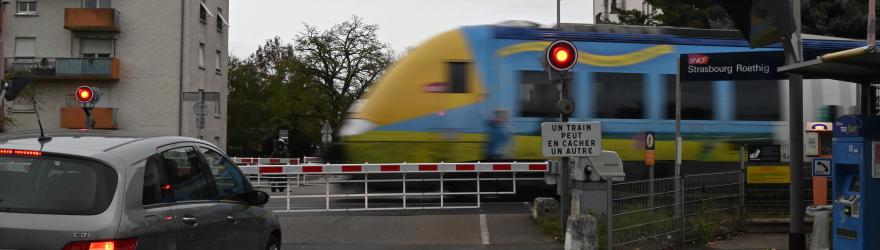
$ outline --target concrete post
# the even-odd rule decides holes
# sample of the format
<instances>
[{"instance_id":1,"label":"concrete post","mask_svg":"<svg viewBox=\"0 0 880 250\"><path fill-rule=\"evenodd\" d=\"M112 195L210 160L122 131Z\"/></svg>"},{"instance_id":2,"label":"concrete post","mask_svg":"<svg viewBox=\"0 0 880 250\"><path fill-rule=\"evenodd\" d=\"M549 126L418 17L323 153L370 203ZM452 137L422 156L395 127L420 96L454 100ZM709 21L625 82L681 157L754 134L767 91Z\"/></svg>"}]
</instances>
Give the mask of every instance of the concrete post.
<instances>
[{"instance_id":1,"label":"concrete post","mask_svg":"<svg viewBox=\"0 0 880 250\"><path fill-rule=\"evenodd\" d=\"M570 215L567 220L567 224L564 247L565 250L597 250L599 246L597 231L597 221L592 215Z\"/></svg>"}]
</instances>

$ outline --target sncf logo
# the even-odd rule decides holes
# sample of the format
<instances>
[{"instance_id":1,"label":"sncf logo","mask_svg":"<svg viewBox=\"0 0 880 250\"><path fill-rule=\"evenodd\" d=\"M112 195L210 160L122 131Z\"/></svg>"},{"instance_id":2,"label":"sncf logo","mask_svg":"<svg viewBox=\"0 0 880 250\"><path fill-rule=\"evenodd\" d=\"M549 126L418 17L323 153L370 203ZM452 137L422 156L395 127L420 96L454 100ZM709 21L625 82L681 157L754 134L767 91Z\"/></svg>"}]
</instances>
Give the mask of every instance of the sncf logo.
<instances>
[{"instance_id":1,"label":"sncf logo","mask_svg":"<svg viewBox=\"0 0 880 250\"><path fill-rule=\"evenodd\" d=\"M691 54L689 55L688 56L688 64L691 65L704 65L709 63L709 57L705 55L699 54Z\"/></svg>"}]
</instances>

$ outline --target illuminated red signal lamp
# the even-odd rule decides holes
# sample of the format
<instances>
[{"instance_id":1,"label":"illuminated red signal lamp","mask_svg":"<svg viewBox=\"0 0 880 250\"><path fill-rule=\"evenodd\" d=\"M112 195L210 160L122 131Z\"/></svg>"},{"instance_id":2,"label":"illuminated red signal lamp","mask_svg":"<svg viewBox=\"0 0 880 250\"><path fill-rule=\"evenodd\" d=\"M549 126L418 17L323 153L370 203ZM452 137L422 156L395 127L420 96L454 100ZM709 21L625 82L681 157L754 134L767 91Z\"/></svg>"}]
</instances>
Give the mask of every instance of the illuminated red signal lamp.
<instances>
[{"instance_id":1,"label":"illuminated red signal lamp","mask_svg":"<svg viewBox=\"0 0 880 250\"><path fill-rule=\"evenodd\" d=\"M94 89L88 86L81 86L79 87L78 87L75 93L76 93L76 99L81 103L92 103L95 99L95 93Z\"/></svg>"},{"instance_id":2,"label":"illuminated red signal lamp","mask_svg":"<svg viewBox=\"0 0 880 250\"><path fill-rule=\"evenodd\" d=\"M576 65L578 58L578 52L574 44L568 41L560 40L552 43L548 47L545 52L548 65L553 69L559 71L567 71L572 69Z\"/></svg>"}]
</instances>

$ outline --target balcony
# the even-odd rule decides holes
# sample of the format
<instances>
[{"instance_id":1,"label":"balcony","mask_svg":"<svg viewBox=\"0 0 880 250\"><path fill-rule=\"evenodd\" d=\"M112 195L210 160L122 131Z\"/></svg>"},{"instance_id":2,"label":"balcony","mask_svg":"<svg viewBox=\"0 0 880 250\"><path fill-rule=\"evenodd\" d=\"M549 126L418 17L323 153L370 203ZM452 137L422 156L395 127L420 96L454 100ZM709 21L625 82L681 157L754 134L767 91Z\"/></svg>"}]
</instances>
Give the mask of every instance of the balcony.
<instances>
[{"instance_id":1,"label":"balcony","mask_svg":"<svg viewBox=\"0 0 880 250\"><path fill-rule=\"evenodd\" d=\"M65 11L64 28L73 31L86 31L109 32L119 32L120 30L118 26L117 11L112 8L66 8Z\"/></svg>"},{"instance_id":2,"label":"balcony","mask_svg":"<svg viewBox=\"0 0 880 250\"><path fill-rule=\"evenodd\" d=\"M36 80L93 80L118 81L120 76L119 63L119 58L13 58L6 58L6 72L30 74Z\"/></svg>"},{"instance_id":3,"label":"balcony","mask_svg":"<svg viewBox=\"0 0 880 250\"><path fill-rule=\"evenodd\" d=\"M60 128L79 129L86 128L85 119L86 119L84 111L81 107L61 107L61 121ZM96 129L118 129L116 118L117 109L113 108L96 108L98 107L92 109L93 118L95 122L94 127Z\"/></svg>"}]
</instances>

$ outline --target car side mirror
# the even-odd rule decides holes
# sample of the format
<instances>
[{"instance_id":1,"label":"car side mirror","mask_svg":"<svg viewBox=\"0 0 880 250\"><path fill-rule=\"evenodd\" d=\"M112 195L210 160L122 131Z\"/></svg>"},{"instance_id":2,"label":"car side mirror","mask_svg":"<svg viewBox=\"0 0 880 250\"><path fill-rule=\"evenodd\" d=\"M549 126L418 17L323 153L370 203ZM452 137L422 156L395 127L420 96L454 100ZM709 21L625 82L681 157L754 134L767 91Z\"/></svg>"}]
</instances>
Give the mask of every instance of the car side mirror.
<instances>
[{"instance_id":1,"label":"car side mirror","mask_svg":"<svg viewBox=\"0 0 880 250\"><path fill-rule=\"evenodd\" d=\"M270 196L269 194L263 191L258 190L254 190L250 192L249 199L249 203L250 205L259 206L268 203Z\"/></svg>"}]
</instances>

